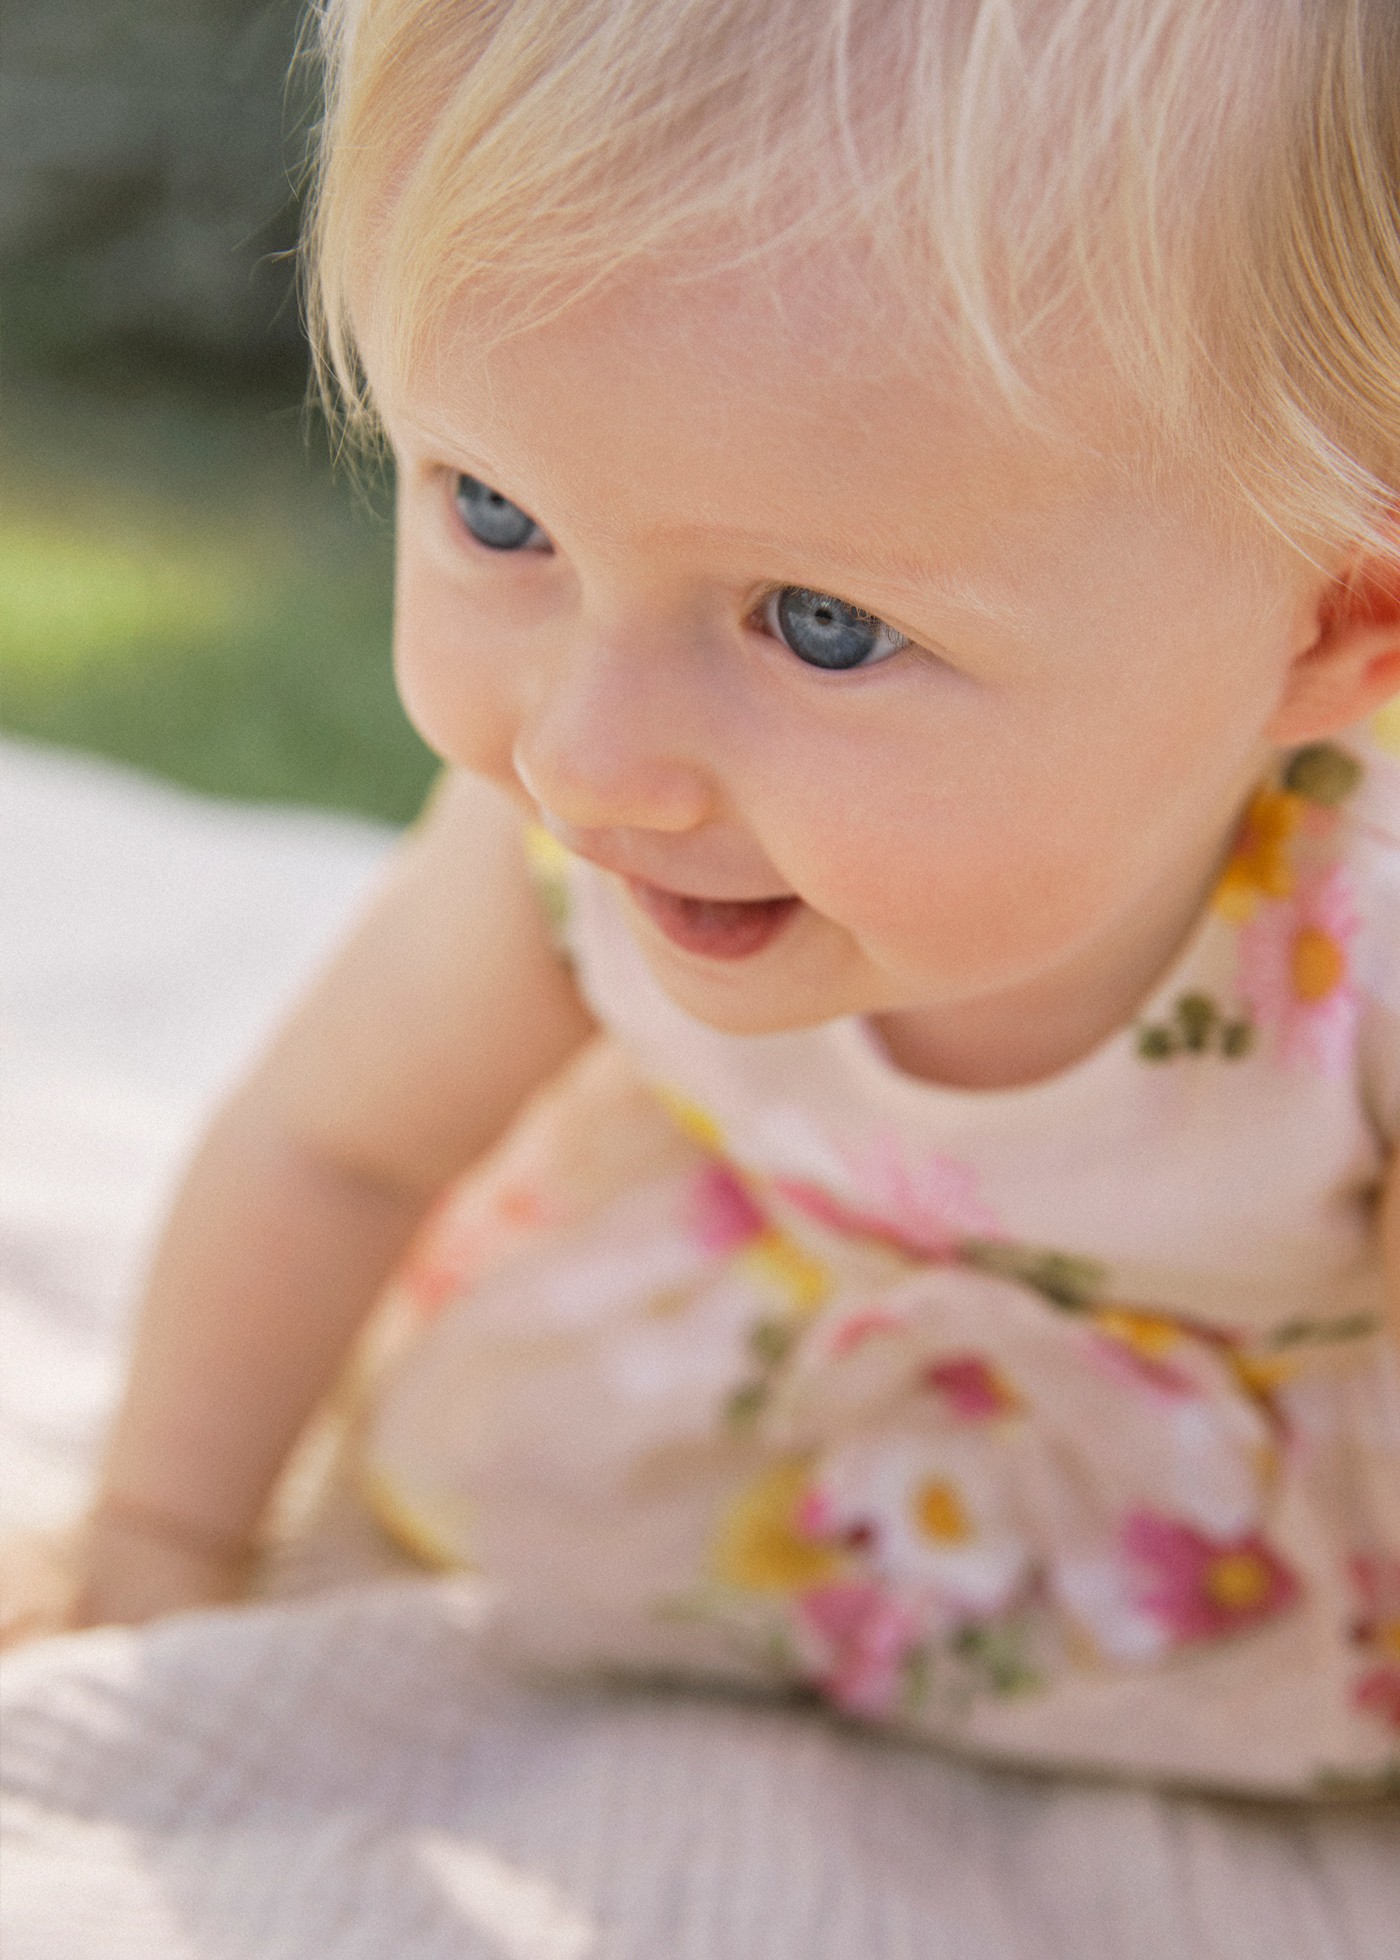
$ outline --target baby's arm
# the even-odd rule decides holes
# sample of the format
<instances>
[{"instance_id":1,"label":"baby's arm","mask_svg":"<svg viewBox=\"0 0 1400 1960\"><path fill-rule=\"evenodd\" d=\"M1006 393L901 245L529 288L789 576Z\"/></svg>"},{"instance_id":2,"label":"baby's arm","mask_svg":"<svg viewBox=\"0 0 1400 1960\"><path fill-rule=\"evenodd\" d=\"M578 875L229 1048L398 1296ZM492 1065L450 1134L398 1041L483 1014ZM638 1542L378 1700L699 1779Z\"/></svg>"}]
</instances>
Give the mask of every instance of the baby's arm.
<instances>
[{"instance_id":1,"label":"baby's arm","mask_svg":"<svg viewBox=\"0 0 1400 1960\"><path fill-rule=\"evenodd\" d=\"M590 1033L589 1017L550 943L524 859L521 819L497 792L465 777L448 777L398 856L384 890L261 1061L216 1117L183 1183L155 1260L139 1325L130 1382L106 1453L73 1620L127 1619L237 1591L240 1560L295 1437L335 1375L381 1284L435 1195L499 1135L530 1091L550 1076Z\"/></svg>"},{"instance_id":2,"label":"baby's arm","mask_svg":"<svg viewBox=\"0 0 1400 1960\"><path fill-rule=\"evenodd\" d=\"M1396 1150L1390 1166L1381 1208L1381 1226L1383 1253L1388 1285L1388 1302L1390 1329L1396 1345L1400 1350L1400 1150Z\"/></svg>"}]
</instances>

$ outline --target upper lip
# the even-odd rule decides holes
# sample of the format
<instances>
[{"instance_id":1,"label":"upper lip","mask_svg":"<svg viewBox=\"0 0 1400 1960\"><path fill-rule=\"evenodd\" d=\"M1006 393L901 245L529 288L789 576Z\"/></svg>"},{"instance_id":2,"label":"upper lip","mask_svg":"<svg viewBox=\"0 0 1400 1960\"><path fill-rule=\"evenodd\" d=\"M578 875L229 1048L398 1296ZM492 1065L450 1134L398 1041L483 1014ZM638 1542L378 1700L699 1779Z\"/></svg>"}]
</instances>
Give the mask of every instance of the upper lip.
<instances>
[{"instance_id":1,"label":"upper lip","mask_svg":"<svg viewBox=\"0 0 1400 1960\"><path fill-rule=\"evenodd\" d=\"M657 870L626 849L570 830L568 826L544 816L540 820L552 836L573 854L629 882L645 885L673 896L711 903L756 903L771 902L796 896L792 891L732 888L739 881L700 881L705 889L695 889L688 883L675 883L670 875L657 875ZM716 889L720 884L730 884L731 889Z\"/></svg>"}]
</instances>

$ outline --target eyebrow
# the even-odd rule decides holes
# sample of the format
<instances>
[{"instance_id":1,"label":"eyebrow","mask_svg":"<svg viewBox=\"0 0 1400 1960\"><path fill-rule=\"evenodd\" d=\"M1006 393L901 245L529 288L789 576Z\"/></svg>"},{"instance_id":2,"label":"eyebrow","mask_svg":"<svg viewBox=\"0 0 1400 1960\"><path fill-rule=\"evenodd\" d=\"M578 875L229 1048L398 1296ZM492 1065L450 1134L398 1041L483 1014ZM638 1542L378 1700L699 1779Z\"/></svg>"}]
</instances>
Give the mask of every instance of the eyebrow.
<instances>
[{"instance_id":1,"label":"eyebrow","mask_svg":"<svg viewBox=\"0 0 1400 1960\"><path fill-rule=\"evenodd\" d=\"M831 568L834 583L874 581L890 591L898 590L913 597L934 598L956 610L997 623L1011 623L1022 618L1021 609L975 583L900 554L877 550L848 556L848 547L837 547L821 541L791 539L724 526L694 526L694 531L710 540L732 543L745 549L771 554L775 559L794 561L815 560Z\"/></svg>"}]
</instances>

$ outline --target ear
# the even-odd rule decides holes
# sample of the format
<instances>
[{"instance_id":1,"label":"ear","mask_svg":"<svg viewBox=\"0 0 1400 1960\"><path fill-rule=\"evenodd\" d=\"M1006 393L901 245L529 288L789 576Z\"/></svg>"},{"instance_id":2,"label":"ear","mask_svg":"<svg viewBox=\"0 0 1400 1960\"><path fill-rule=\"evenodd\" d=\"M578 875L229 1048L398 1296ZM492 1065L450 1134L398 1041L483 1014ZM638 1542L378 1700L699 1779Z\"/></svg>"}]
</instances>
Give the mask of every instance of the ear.
<instances>
[{"instance_id":1,"label":"ear","mask_svg":"<svg viewBox=\"0 0 1400 1960\"><path fill-rule=\"evenodd\" d=\"M1319 591L1313 615L1314 638L1290 662L1279 701L1267 730L1267 738L1278 747L1289 747L1335 735L1366 720L1400 690L1400 566L1376 557L1356 561Z\"/></svg>"}]
</instances>

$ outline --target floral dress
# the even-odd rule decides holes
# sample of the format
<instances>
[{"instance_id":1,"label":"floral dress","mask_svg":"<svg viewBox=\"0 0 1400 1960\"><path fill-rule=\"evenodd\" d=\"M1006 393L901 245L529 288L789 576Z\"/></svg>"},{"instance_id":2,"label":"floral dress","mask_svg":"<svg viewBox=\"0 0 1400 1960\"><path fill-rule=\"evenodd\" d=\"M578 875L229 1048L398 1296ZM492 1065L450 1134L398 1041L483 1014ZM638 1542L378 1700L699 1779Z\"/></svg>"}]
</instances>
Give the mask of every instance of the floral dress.
<instances>
[{"instance_id":1,"label":"floral dress","mask_svg":"<svg viewBox=\"0 0 1400 1960\"><path fill-rule=\"evenodd\" d=\"M538 1660L806 1690L850 1716L989 1756L1269 1792L1355 1792L1400 1783L1400 1368L1378 1245L1376 1197L1400 1132L1400 758L1372 733L1287 754L1251 802L1214 897L1178 960L1130 1024L1058 1076L1008 1090L956 1091L902 1074L862 1020L747 1038L711 1030L672 1004L646 969L612 878L555 851L543 865L570 958L606 1033L532 1106L488 1165L450 1192L398 1276L386 1309L386 1353L362 1403L355 1462L368 1503L394 1536L433 1564L485 1572L509 1641Z\"/></svg>"}]
</instances>

